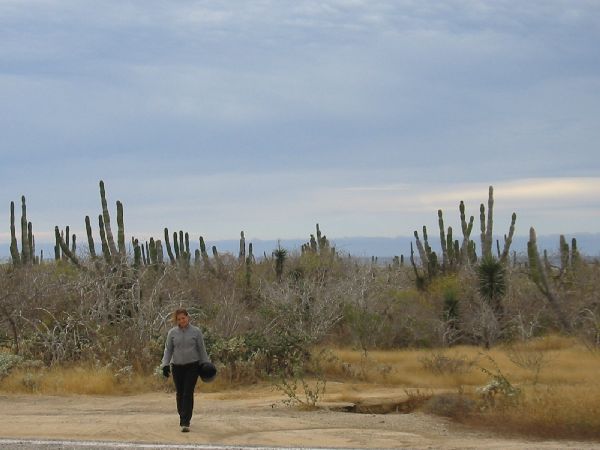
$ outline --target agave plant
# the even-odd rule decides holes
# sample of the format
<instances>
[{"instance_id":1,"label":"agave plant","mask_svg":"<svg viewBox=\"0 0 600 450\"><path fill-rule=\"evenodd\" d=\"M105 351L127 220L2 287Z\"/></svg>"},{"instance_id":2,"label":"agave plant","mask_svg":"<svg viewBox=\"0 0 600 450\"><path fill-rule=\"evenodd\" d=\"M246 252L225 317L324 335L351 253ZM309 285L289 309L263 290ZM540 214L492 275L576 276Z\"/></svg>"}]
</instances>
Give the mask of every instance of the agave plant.
<instances>
[{"instance_id":1,"label":"agave plant","mask_svg":"<svg viewBox=\"0 0 600 450\"><path fill-rule=\"evenodd\" d=\"M287 258L287 250L281 247L280 243L278 243L278 248L273 251L273 256L275 260L275 270L278 281L281 281L283 273L284 265L285 261Z\"/></svg>"},{"instance_id":2,"label":"agave plant","mask_svg":"<svg viewBox=\"0 0 600 450\"><path fill-rule=\"evenodd\" d=\"M505 294L507 289L506 270L504 264L500 261L491 256L482 259L480 263L477 267L478 281L478 288L481 295L492 307L496 315L499 316L503 313L502 303L502 299Z\"/></svg>"}]
</instances>

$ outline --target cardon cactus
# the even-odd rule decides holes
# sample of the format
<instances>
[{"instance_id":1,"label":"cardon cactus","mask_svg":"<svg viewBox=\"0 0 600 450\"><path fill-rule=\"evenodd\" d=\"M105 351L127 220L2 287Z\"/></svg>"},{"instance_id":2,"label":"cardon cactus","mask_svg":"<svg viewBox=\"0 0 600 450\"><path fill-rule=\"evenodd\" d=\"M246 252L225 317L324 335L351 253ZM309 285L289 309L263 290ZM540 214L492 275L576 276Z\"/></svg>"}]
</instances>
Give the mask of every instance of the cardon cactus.
<instances>
[{"instance_id":1,"label":"cardon cactus","mask_svg":"<svg viewBox=\"0 0 600 450\"><path fill-rule=\"evenodd\" d=\"M21 264L21 257L19 252L18 247L16 236L15 217L14 207L14 202L11 201L10 206L10 226L11 238L10 251L13 263L13 265L17 266Z\"/></svg>"},{"instance_id":2,"label":"cardon cactus","mask_svg":"<svg viewBox=\"0 0 600 450\"><path fill-rule=\"evenodd\" d=\"M99 183L101 200L102 211L102 215L106 237L107 242L111 255L116 256L118 252L117 248L115 244L110 222L110 215L108 209L105 191L104 183L101 179Z\"/></svg>"},{"instance_id":3,"label":"cardon cactus","mask_svg":"<svg viewBox=\"0 0 600 450\"><path fill-rule=\"evenodd\" d=\"M529 268L529 275L532 281L535 283L539 290L546 298L557 319L564 331L570 331L570 326L565 315L562 310L557 296L547 274L546 264L542 260L539 253L535 229L531 226L530 231L530 237L527 245Z\"/></svg>"},{"instance_id":4,"label":"cardon cactus","mask_svg":"<svg viewBox=\"0 0 600 450\"><path fill-rule=\"evenodd\" d=\"M10 207L10 253L13 265L15 266L36 264L40 261L35 255L35 238L33 232L33 226L31 222L27 220L27 209L25 196L21 196L21 219L20 223L21 227L21 250L19 253L18 243L16 234L15 213L15 204L11 200Z\"/></svg>"},{"instance_id":5,"label":"cardon cactus","mask_svg":"<svg viewBox=\"0 0 600 450\"><path fill-rule=\"evenodd\" d=\"M437 274L456 270L462 266L468 266L473 264L477 261L476 244L471 238L474 220L472 215L467 223L465 211L465 204L461 200L459 207L462 235L463 233L462 245L458 240L454 239L452 227L445 229L442 209L438 211L438 221L440 240L440 247L442 251L442 260L440 266L436 253L432 252L427 241L426 226L423 227L423 243L419 238L418 231L414 232L416 246L421 260L421 270L424 275L418 275L428 281ZM493 237L493 210L494 206L493 187L490 186L488 192L487 212L484 204L480 204L480 224L481 258L486 260L493 259L492 251ZM510 248L515 230L516 214L513 212L508 236L505 236L503 249L501 252L498 244L498 259L503 264L507 264Z\"/></svg>"}]
</instances>

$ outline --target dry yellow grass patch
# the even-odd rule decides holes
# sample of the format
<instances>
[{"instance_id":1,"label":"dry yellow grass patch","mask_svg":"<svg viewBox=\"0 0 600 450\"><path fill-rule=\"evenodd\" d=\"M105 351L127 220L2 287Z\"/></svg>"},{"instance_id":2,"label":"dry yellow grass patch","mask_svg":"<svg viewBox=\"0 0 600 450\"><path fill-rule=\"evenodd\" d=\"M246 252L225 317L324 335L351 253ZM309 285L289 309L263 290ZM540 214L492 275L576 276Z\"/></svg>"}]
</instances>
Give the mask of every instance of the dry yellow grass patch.
<instances>
[{"instance_id":1,"label":"dry yellow grass patch","mask_svg":"<svg viewBox=\"0 0 600 450\"><path fill-rule=\"evenodd\" d=\"M149 392L159 389L159 381L150 376L134 374L124 377L115 376L111 371L105 368L80 367L64 367L16 369L3 379L0 386L0 390L7 392L36 393L56 395L67 394L100 395L107 395Z\"/></svg>"},{"instance_id":2,"label":"dry yellow grass patch","mask_svg":"<svg viewBox=\"0 0 600 450\"><path fill-rule=\"evenodd\" d=\"M495 409L478 416L471 417L468 422L481 424L500 430L553 438L594 439L600 439L600 387L587 385L571 386L564 385L554 386L539 386L524 388L522 401L514 407Z\"/></svg>"},{"instance_id":3,"label":"dry yellow grass patch","mask_svg":"<svg viewBox=\"0 0 600 450\"><path fill-rule=\"evenodd\" d=\"M78 366L66 366L17 368L11 371L9 375L2 379L0 383L0 391L16 393L33 393L53 395L75 394L86 395L110 395L131 394L160 391L174 391L174 387L172 377L166 379L159 375L145 374L134 372L122 374L116 373L105 367L98 368L85 365ZM198 378L197 390L212 393L232 389L239 386L239 383L232 383L225 377L218 377L210 383L204 383Z\"/></svg>"},{"instance_id":4,"label":"dry yellow grass patch","mask_svg":"<svg viewBox=\"0 0 600 450\"><path fill-rule=\"evenodd\" d=\"M346 389L336 389L335 400L352 402L357 400L362 389L372 389L377 385L388 388L391 395L398 395L398 387L418 389L427 394L435 394L441 391L453 393L460 392L479 402L468 422L509 431L554 438L600 438L600 384L596 381L600 370L600 355L592 352L575 339L558 336L550 336L516 344L499 346L488 351L479 348L466 346L449 349L424 349L362 352L345 349L333 349L334 357L322 366L327 377L346 382ZM503 401L502 394L498 394L495 406L486 408L477 389L489 383L493 377L489 374L502 376L522 393L516 403ZM463 411L457 412L456 417L464 420Z\"/></svg>"},{"instance_id":5,"label":"dry yellow grass patch","mask_svg":"<svg viewBox=\"0 0 600 450\"><path fill-rule=\"evenodd\" d=\"M558 336L551 336L521 343L499 346L488 351L476 347L464 346L447 349L413 349L363 352L349 349L315 349L312 354L320 360L320 364L313 364L309 385L313 386L318 378L325 378L328 382L325 396L318 401L348 402L352 403L372 399L393 399L413 395L436 398L443 392L446 396L437 403L445 408L442 414L452 416L452 407L464 408L453 417L473 423L510 431L556 438L600 438L600 384L596 380L600 370L600 354L591 352L575 340ZM109 370L89 367L54 367L13 370L0 384L0 390L7 392L34 392L46 394L83 394L106 395L164 390L173 391L172 379L134 373L117 376ZM247 380L232 380L225 371L213 382L206 384L198 382L199 392L218 392L222 397L252 400L280 395L272 387L268 380L257 380L255 376ZM498 394L495 406L486 408L477 389L490 382L494 375L502 376L522 392L517 402L503 402L502 394ZM469 417L464 413L470 404L478 404ZM461 397L465 399L473 401L469 403L462 402Z\"/></svg>"}]
</instances>

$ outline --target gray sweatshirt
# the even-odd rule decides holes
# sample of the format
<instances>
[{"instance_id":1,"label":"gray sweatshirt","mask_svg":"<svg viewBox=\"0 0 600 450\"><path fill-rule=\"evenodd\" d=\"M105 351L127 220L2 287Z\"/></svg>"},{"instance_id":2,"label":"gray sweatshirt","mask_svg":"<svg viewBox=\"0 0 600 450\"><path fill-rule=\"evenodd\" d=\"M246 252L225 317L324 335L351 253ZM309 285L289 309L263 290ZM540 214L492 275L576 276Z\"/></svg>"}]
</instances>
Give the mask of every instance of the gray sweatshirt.
<instances>
[{"instance_id":1,"label":"gray sweatshirt","mask_svg":"<svg viewBox=\"0 0 600 450\"><path fill-rule=\"evenodd\" d=\"M205 346L201 330L197 327L190 324L185 328L181 328L176 326L169 330L165 344L164 354L161 367L167 366L171 363L178 365L186 364L198 361L201 362L210 362Z\"/></svg>"}]
</instances>

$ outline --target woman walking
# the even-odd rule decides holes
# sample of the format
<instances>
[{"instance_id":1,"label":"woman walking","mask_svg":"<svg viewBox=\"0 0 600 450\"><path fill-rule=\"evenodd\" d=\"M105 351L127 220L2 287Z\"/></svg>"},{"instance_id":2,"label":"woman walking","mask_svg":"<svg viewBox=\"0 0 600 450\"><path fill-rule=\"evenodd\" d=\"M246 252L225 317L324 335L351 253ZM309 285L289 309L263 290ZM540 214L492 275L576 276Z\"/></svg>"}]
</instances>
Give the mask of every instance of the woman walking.
<instances>
[{"instance_id":1,"label":"woman walking","mask_svg":"<svg viewBox=\"0 0 600 450\"><path fill-rule=\"evenodd\" d=\"M180 417L181 432L189 432L194 403L194 390L199 374L206 381L210 381L216 374L216 370L210 361L205 346L201 330L197 327L190 324L190 318L186 309L181 308L176 310L173 317L176 325L168 331L162 362L163 375L168 378L172 367L172 371L176 392L177 411Z\"/></svg>"}]
</instances>

